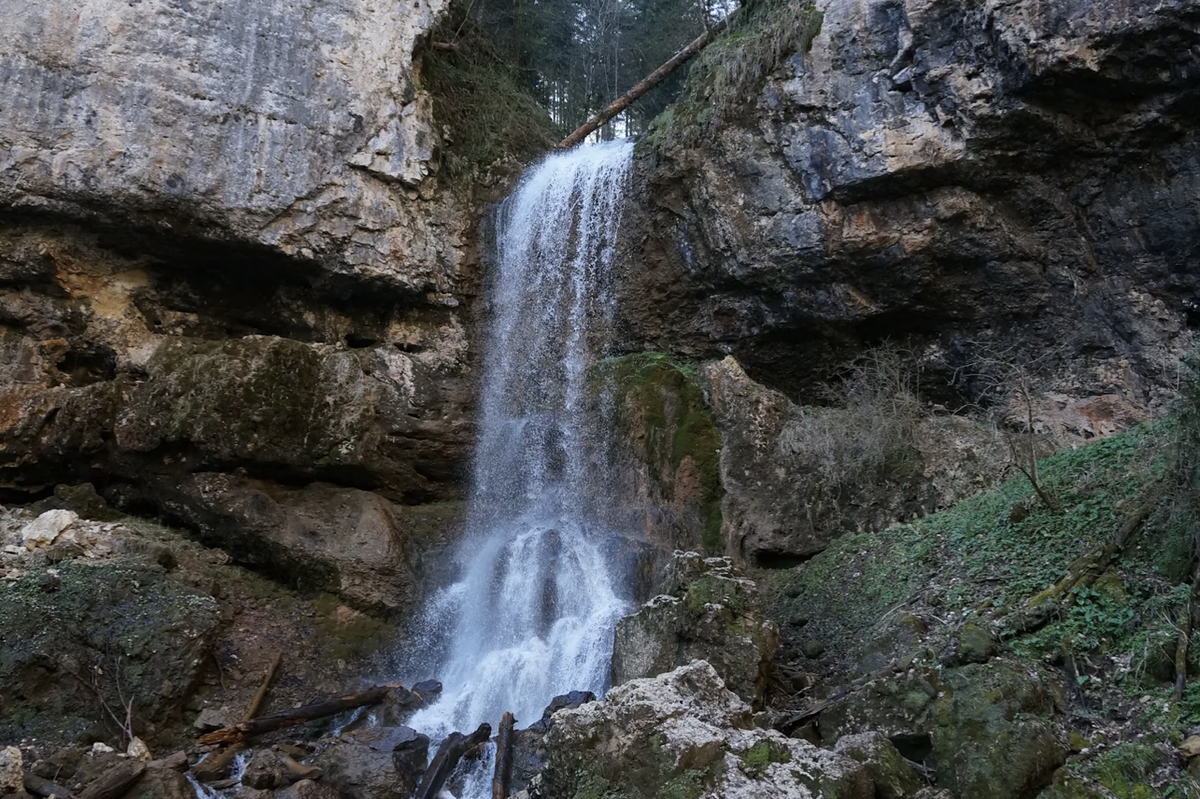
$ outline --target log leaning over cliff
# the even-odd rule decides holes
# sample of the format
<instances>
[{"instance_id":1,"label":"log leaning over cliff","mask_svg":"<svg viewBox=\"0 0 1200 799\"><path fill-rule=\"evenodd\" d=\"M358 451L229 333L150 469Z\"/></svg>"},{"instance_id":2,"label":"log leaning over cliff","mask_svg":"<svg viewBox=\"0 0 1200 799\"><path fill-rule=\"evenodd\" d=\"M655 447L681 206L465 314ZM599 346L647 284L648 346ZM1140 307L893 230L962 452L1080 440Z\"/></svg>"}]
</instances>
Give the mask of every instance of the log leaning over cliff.
<instances>
[{"instance_id":1,"label":"log leaning over cliff","mask_svg":"<svg viewBox=\"0 0 1200 799\"><path fill-rule=\"evenodd\" d=\"M716 37L718 29L714 27L695 39L662 65L620 97L581 126L557 145L561 150L577 144L613 117L625 109L641 96L661 82L677 68L695 56Z\"/></svg>"},{"instance_id":2,"label":"log leaning over cliff","mask_svg":"<svg viewBox=\"0 0 1200 799\"><path fill-rule=\"evenodd\" d=\"M297 725L309 721L382 701L392 689L400 686L389 685L374 687L365 691L325 700L278 714L244 722L203 735L199 739L200 744L239 744L255 736Z\"/></svg>"},{"instance_id":3,"label":"log leaning over cliff","mask_svg":"<svg viewBox=\"0 0 1200 799\"><path fill-rule=\"evenodd\" d=\"M492 791L492 799L507 799L511 784L513 743L513 731L515 724L515 720L511 712L505 712L502 717L497 736L497 749Z\"/></svg>"},{"instance_id":4,"label":"log leaning over cliff","mask_svg":"<svg viewBox=\"0 0 1200 799\"><path fill-rule=\"evenodd\" d=\"M414 794L414 799L434 799L440 795L441 789L459 761L469 750L488 741L491 734L491 725L484 723L468 736L458 732L452 732L441 744L436 755L423 775Z\"/></svg>"}]
</instances>

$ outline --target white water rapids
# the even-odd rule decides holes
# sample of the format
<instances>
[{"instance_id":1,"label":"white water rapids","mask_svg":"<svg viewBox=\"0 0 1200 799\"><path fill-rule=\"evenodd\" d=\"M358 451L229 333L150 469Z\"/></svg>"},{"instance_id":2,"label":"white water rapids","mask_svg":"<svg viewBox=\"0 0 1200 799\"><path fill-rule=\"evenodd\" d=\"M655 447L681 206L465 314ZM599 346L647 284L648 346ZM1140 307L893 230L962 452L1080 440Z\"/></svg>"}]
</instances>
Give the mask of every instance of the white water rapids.
<instances>
[{"instance_id":1,"label":"white water rapids","mask_svg":"<svg viewBox=\"0 0 1200 799\"><path fill-rule=\"evenodd\" d=\"M608 339L613 313L610 267L632 153L632 143L614 142L554 154L530 171L497 213L494 277L489 289L489 328L485 342L479 433L465 539L457 551L458 580L434 596L427 607L419 647L430 653L427 668L445 684L441 701L417 714L408 724L438 740L452 730L470 731L484 721L496 726L503 712L512 711L522 727L537 720L551 697L575 689L602 692L608 684L614 623L630 609L624 580L609 549L615 534L605 522L606 496L603 414L596 412L594 364ZM483 786L467 788L472 796Z\"/></svg>"}]
</instances>

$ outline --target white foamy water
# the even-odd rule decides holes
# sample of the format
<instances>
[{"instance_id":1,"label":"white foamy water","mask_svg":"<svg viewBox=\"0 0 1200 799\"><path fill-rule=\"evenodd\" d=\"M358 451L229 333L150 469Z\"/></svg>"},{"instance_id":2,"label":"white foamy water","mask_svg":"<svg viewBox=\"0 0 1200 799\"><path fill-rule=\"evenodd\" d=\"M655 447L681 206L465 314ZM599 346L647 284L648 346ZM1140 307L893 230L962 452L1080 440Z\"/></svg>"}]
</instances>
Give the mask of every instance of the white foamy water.
<instances>
[{"instance_id":1,"label":"white foamy water","mask_svg":"<svg viewBox=\"0 0 1200 799\"><path fill-rule=\"evenodd\" d=\"M593 365L609 339L613 308L610 268L632 153L630 142L613 142L552 155L531 170L498 212L493 282L489 287L489 328L485 343L479 434L465 540L456 554L460 578L428 601L421 643L430 654L423 676L434 675L444 683L443 699L408 722L437 741L451 730L469 732L485 721L496 727L503 712L512 711L522 727L537 720L551 697L575 689L602 692L608 684L614 623L631 607L611 548L615 532L604 521L607 506L603 417L596 409ZM464 795L473 796L485 788L481 772L478 786L468 785Z\"/></svg>"}]
</instances>

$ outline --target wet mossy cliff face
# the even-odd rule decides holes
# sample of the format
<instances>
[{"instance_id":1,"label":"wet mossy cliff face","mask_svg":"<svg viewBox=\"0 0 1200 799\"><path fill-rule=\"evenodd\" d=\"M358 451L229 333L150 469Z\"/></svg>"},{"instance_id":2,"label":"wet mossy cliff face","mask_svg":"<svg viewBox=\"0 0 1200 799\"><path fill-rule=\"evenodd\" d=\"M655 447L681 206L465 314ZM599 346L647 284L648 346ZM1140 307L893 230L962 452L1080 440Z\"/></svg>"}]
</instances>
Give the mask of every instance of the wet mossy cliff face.
<instances>
[{"instance_id":1,"label":"wet mossy cliff face","mask_svg":"<svg viewBox=\"0 0 1200 799\"><path fill-rule=\"evenodd\" d=\"M474 199L437 176L442 128L433 121L429 96L420 90L413 53L443 11L441 0L397 5L363 0L205 4L101 1L88 4L2 2L0 137L0 489L8 503L36 499L63 483L93 482L110 503L184 524L245 562L271 567L293 582L342 591L358 606L395 610L410 599L422 546L406 507L457 501L471 437L472 310L478 279ZM438 505L438 516L455 517L452 505Z\"/></svg>"},{"instance_id":2,"label":"wet mossy cliff face","mask_svg":"<svg viewBox=\"0 0 1200 799\"><path fill-rule=\"evenodd\" d=\"M1141 409L1157 407L1197 319L1200 173L1200 8L1191 0L1172 0L1152 6L1111 2L833 0L819 5L824 17L809 50L786 59L746 97L721 97L720 75L744 68L733 58L704 72L692 95L708 103L677 106L639 146L637 202L628 212L624 311L628 346L705 359L732 353L753 379L805 403L820 400L826 381L867 346L888 338L912 349L925 374L921 387L948 404L976 401L978 386L954 378L987 353L1046 359L1055 380L1045 389L1075 398L1112 393Z\"/></svg>"}]
</instances>

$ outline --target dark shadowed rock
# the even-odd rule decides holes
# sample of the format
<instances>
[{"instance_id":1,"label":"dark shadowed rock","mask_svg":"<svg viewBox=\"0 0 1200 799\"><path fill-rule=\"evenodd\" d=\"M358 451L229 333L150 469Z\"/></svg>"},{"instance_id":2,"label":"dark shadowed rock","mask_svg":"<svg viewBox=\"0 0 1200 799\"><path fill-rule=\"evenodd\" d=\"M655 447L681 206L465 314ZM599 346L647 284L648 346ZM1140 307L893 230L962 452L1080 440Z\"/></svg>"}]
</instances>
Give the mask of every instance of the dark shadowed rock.
<instances>
[{"instance_id":1,"label":"dark shadowed rock","mask_svg":"<svg viewBox=\"0 0 1200 799\"><path fill-rule=\"evenodd\" d=\"M1076 403L1107 394L1136 409L1157 411L1170 391L1171 366L1186 349L1200 296L1195 265L1200 224L1191 209L1200 179L1196 161L1200 30L1192 0L1168 0L1151 10L1114 0L1093 3L989 2L967 7L954 1L837 0L819 5L824 19L809 51L783 58L757 90L733 99L729 115L676 108L673 119L697 119L693 126L664 124L639 151L638 207L629 210L621 310L628 324L628 349L668 351L701 358L733 354L753 378L798 400L827 402L825 387L846 363L883 338L906 342L922 371L922 390L956 405L975 399L981 387L955 374L989 351L1048 358L1049 376L1038 390Z\"/></svg>"},{"instance_id":2,"label":"dark shadowed rock","mask_svg":"<svg viewBox=\"0 0 1200 799\"><path fill-rule=\"evenodd\" d=\"M554 697L543 712L542 719L548 719L560 710L577 708L586 703L596 701L596 695L590 691L571 691L566 694Z\"/></svg>"}]
</instances>

